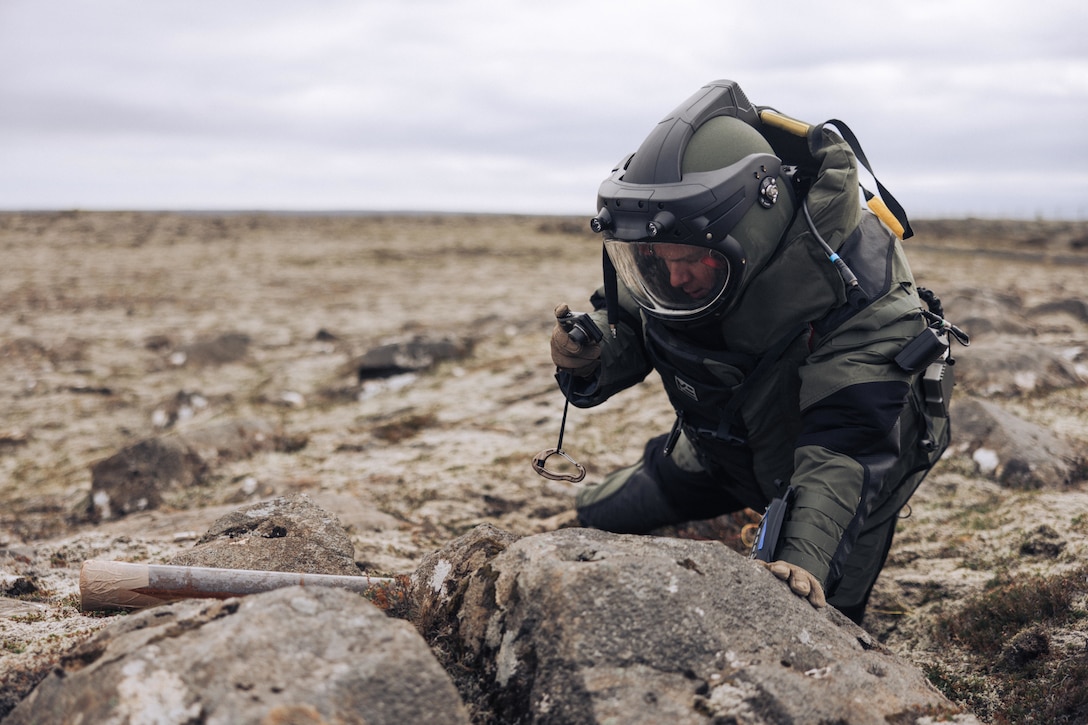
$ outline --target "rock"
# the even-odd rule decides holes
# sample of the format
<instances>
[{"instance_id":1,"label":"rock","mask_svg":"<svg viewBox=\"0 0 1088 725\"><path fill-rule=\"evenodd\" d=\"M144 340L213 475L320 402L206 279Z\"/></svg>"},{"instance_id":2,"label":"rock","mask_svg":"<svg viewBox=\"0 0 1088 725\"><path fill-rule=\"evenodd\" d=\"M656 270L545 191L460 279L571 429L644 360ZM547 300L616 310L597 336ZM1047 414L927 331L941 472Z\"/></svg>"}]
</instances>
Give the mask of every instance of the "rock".
<instances>
[{"instance_id":1,"label":"rock","mask_svg":"<svg viewBox=\"0 0 1088 725\"><path fill-rule=\"evenodd\" d=\"M389 377L406 373L423 371L441 362L461 359L470 354L473 345L465 340L449 338L428 339L421 337L416 337L408 341L382 345L368 351L351 363L359 381Z\"/></svg>"},{"instance_id":2,"label":"rock","mask_svg":"<svg viewBox=\"0 0 1088 725\"><path fill-rule=\"evenodd\" d=\"M229 332L210 339L201 339L185 346L171 355L171 362L177 365L210 366L216 366L238 361L243 359L247 356L250 339L248 335L236 332Z\"/></svg>"},{"instance_id":3,"label":"rock","mask_svg":"<svg viewBox=\"0 0 1088 725\"><path fill-rule=\"evenodd\" d=\"M186 432L181 436L191 447L207 460L242 460L264 451L276 450L284 438L283 433L274 425L261 419L238 419Z\"/></svg>"},{"instance_id":4,"label":"rock","mask_svg":"<svg viewBox=\"0 0 1088 725\"><path fill-rule=\"evenodd\" d=\"M451 682L410 624L389 618L362 597L339 589L291 587L238 599L219 601L193 600L157 607L115 620L69 654L4 721L6 725L46 722L265 723L322 723L331 722L403 725L410 723L463 724L470 722Z\"/></svg>"},{"instance_id":5,"label":"rock","mask_svg":"<svg viewBox=\"0 0 1088 725\"><path fill-rule=\"evenodd\" d=\"M1059 533L1052 527L1046 524L1041 524L1031 531L1026 533L1019 549L1020 554L1026 556L1035 556L1049 558L1057 558L1066 548L1067 543Z\"/></svg>"},{"instance_id":6,"label":"rock","mask_svg":"<svg viewBox=\"0 0 1088 725\"><path fill-rule=\"evenodd\" d=\"M718 542L617 535L578 527L515 539L492 527L481 526L426 558L412 578L412 601L418 616L414 621L457 682L476 722L648 723L915 722L926 716L951 715L960 710L931 686L921 672L884 649L864 631L833 609L815 610L762 568Z\"/></svg>"},{"instance_id":7,"label":"rock","mask_svg":"<svg viewBox=\"0 0 1088 725\"><path fill-rule=\"evenodd\" d=\"M210 470L210 463L248 458L260 452L275 450L294 451L306 447L306 436L288 436L277 427L260 419L242 419L222 423L173 435L142 440L127 447L110 457L92 465L92 484L86 512L94 520L107 520L135 512L159 508L167 493L203 483Z\"/></svg>"},{"instance_id":8,"label":"rock","mask_svg":"<svg viewBox=\"0 0 1088 725\"><path fill-rule=\"evenodd\" d=\"M197 413L208 407L208 400L200 393L181 390L174 395L161 402L151 413L151 422L158 428L169 428L179 423L187 423Z\"/></svg>"},{"instance_id":9,"label":"rock","mask_svg":"<svg viewBox=\"0 0 1088 725\"><path fill-rule=\"evenodd\" d=\"M942 302L947 320L965 330L974 340L998 334L1030 335L1032 331L1032 323L1024 313L1022 300L1018 296L989 289L963 289L942 296Z\"/></svg>"},{"instance_id":10,"label":"rock","mask_svg":"<svg viewBox=\"0 0 1088 725\"><path fill-rule=\"evenodd\" d=\"M24 431L17 429L10 429L6 430L0 430L0 455L3 455L6 450L26 446L29 440L28 434Z\"/></svg>"},{"instance_id":11,"label":"rock","mask_svg":"<svg viewBox=\"0 0 1088 725\"><path fill-rule=\"evenodd\" d=\"M998 663L1002 668L1012 671L1020 670L1030 663L1050 652L1050 640L1044 628L1040 626L1033 626L1012 636L1000 652Z\"/></svg>"},{"instance_id":12,"label":"rock","mask_svg":"<svg viewBox=\"0 0 1088 725\"><path fill-rule=\"evenodd\" d=\"M208 471L206 462L184 441L175 437L145 439L126 447L117 453L91 466L92 482L87 508L88 515L95 520L106 520L135 512L157 508L162 502L165 492L202 483Z\"/></svg>"},{"instance_id":13,"label":"rock","mask_svg":"<svg viewBox=\"0 0 1088 725\"><path fill-rule=\"evenodd\" d=\"M1056 488L1071 483L1083 476L1085 461L1079 452L1068 442L1044 428L1014 416L995 403L971 397L953 397L951 408L951 417L954 427L952 451L971 457L981 474L1008 488L1023 489Z\"/></svg>"},{"instance_id":14,"label":"rock","mask_svg":"<svg viewBox=\"0 0 1088 725\"><path fill-rule=\"evenodd\" d=\"M336 518L316 505L304 493L289 497L281 497L240 508L215 521L193 548L172 558L168 563L183 566L200 566L221 568L347 575L360 575L354 561L354 546L350 537Z\"/></svg>"},{"instance_id":15,"label":"rock","mask_svg":"<svg viewBox=\"0 0 1088 725\"><path fill-rule=\"evenodd\" d=\"M997 338L974 343L966 350L953 352L957 361L955 368L957 385L978 396L1000 396L1007 397L1048 392L1083 385L1088 381L1078 372L1074 363L1057 351L1034 341Z\"/></svg>"},{"instance_id":16,"label":"rock","mask_svg":"<svg viewBox=\"0 0 1088 725\"><path fill-rule=\"evenodd\" d=\"M414 612L413 621L424 633L444 627L451 616L456 616L456 612L450 609L459 602L460 593L458 587L470 585L472 576L485 567L496 556L521 538L490 524L481 524L465 535L447 545L450 555L445 557L443 550L427 556L411 576L411 604Z\"/></svg>"},{"instance_id":17,"label":"rock","mask_svg":"<svg viewBox=\"0 0 1088 725\"><path fill-rule=\"evenodd\" d=\"M0 596L9 597L18 597L33 594L38 592L40 588L35 582L33 576L17 575L9 574L0 568Z\"/></svg>"},{"instance_id":18,"label":"rock","mask_svg":"<svg viewBox=\"0 0 1088 725\"><path fill-rule=\"evenodd\" d=\"M26 618L35 617L39 617L43 618L49 615L50 608L45 605L29 601L10 598L6 596L0 596L0 618L9 618L22 617Z\"/></svg>"},{"instance_id":19,"label":"rock","mask_svg":"<svg viewBox=\"0 0 1088 725\"><path fill-rule=\"evenodd\" d=\"M1079 322L1088 323L1088 302L1078 298L1063 298L1045 302L1031 308L1029 314L1033 317L1051 314L1062 314L1067 315Z\"/></svg>"}]
</instances>

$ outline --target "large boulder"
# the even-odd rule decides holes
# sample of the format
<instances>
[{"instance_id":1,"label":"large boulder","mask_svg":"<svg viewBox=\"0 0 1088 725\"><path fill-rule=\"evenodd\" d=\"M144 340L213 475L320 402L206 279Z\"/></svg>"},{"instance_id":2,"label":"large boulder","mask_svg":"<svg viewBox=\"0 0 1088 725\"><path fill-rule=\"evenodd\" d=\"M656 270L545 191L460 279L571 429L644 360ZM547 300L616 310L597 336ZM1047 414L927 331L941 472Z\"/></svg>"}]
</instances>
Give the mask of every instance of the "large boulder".
<instances>
[{"instance_id":1,"label":"large boulder","mask_svg":"<svg viewBox=\"0 0 1088 725\"><path fill-rule=\"evenodd\" d=\"M576 527L518 539L485 524L427 557L411 579L414 621L457 683L477 723L646 723L925 722L955 715L959 722L975 722L933 688L920 671L890 653L834 609L814 610L765 570L718 542L618 535Z\"/></svg>"},{"instance_id":2,"label":"large boulder","mask_svg":"<svg viewBox=\"0 0 1088 725\"><path fill-rule=\"evenodd\" d=\"M409 623L389 618L362 597L339 589L291 587L242 598L221 601L191 600L150 609L112 622L70 653L5 720L5 725L40 723L356 723L402 725L410 723L467 724L469 720L452 683Z\"/></svg>"},{"instance_id":3,"label":"large boulder","mask_svg":"<svg viewBox=\"0 0 1088 725\"><path fill-rule=\"evenodd\" d=\"M1083 478L1088 464L1083 454L1070 442L1046 429L1016 416L995 403L971 397L955 397L950 408L954 431L952 451L970 456L980 474L1008 488L1021 489L1059 488Z\"/></svg>"}]
</instances>

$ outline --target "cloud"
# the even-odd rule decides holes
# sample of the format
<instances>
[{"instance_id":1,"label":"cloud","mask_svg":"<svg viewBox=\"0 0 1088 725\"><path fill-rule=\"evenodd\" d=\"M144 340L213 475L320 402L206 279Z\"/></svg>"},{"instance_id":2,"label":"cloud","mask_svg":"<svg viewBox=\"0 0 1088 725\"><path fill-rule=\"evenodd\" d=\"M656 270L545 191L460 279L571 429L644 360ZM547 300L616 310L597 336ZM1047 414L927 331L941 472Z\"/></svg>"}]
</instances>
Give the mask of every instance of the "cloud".
<instances>
[{"instance_id":1,"label":"cloud","mask_svg":"<svg viewBox=\"0 0 1088 725\"><path fill-rule=\"evenodd\" d=\"M1088 10L1072 0L1045 3L921 0L880 9L842 0L816 4L785 0L770 6L705 0L509 3L500 6L481 0L386 2L178 2L6 0L0 7L0 159L7 172L0 182L5 207L385 208L574 213L591 209L597 185L621 156L633 150L664 115L707 81L724 77L737 79L752 99L812 122L841 117L858 133L878 172L914 214L1084 215L1088 187L1075 169L1088 145L1077 129L1088 110L1088 57L1079 38Z\"/></svg>"}]
</instances>

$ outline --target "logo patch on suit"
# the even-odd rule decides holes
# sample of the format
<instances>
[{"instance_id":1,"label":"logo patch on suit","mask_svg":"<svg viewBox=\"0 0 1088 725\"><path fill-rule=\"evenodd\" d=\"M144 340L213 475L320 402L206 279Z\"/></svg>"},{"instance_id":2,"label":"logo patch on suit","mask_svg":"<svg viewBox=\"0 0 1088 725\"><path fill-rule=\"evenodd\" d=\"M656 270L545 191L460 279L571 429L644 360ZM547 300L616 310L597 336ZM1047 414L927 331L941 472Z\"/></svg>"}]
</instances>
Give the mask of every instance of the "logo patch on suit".
<instances>
[{"instance_id":1,"label":"logo patch on suit","mask_svg":"<svg viewBox=\"0 0 1088 725\"><path fill-rule=\"evenodd\" d=\"M679 390L697 402L699 399L695 387L690 383L684 380L678 376L674 376L674 380L676 385Z\"/></svg>"}]
</instances>

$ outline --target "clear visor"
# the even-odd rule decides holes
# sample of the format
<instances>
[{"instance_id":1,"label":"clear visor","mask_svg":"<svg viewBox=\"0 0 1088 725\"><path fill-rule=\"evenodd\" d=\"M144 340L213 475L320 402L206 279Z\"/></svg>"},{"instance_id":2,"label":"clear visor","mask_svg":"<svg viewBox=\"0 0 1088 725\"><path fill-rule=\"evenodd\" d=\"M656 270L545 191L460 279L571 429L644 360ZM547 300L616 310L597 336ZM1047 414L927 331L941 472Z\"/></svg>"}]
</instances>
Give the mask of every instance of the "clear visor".
<instances>
[{"instance_id":1,"label":"clear visor","mask_svg":"<svg viewBox=\"0 0 1088 725\"><path fill-rule=\"evenodd\" d=\"M704 247L685 244L605 240L608 255L620 278L639 304L649 311L664 316L680 318L698 315L712 307L722 296L730 283L731 265L727 258L717 251Z\"/></svg>"}]
</instances>

